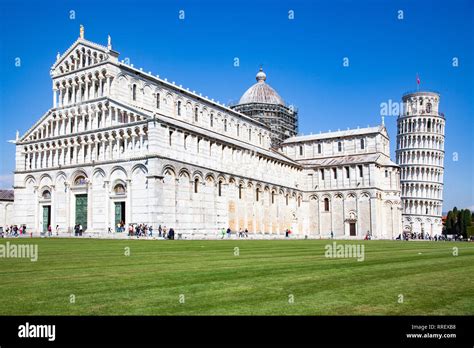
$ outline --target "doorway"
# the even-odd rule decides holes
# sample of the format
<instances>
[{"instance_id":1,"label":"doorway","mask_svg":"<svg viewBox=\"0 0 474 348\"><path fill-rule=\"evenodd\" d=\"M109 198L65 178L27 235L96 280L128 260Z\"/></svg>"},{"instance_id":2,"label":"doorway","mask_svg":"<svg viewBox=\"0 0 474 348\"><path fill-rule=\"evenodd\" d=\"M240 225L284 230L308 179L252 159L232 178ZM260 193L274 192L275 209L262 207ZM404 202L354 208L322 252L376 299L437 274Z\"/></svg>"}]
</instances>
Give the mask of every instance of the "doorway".
<instances>
[{"instance_id":1,"label":"doorway","mask_svg":"<svg viewBox=\"0 0 474 348\"><path fill-rule=\"evenodd\" d=\"M76 201L75 220L75 224L83 225L82 226L84 232L87 228L87 212L88 208L87 203L87 194L82 194L80 195L76 195Z\"/></svg>"},{"instance_id":2,"label":"doorway","mask_svg":"<svg viewBox=\"0 0 474 348\"><path fill-rule=\"evenodd\" d=\"M51 206L49 205L45 206L43 206L43 232L47 232L49 227L51 223Z\"/></svg>"},{"instance_id":3,"label":"doorway","mask_svg":"<svg viewBox=\"0 0 474 348\"><path fill-rule=\"evenodd\" d=\"M115 202L115 225L116 227L123 222L125 225L125 202Z\"/></svg>"},{"instance_id":4,"label":"doorway","mask_svg":"<svg viewBox=\"0 0 474 348\"><path fill-rule=\"evenodd\" d=\"M355 222L350 222L349 224L349 228L350 236L356 236L356 226Z\"/></svg>"}]
</instances>

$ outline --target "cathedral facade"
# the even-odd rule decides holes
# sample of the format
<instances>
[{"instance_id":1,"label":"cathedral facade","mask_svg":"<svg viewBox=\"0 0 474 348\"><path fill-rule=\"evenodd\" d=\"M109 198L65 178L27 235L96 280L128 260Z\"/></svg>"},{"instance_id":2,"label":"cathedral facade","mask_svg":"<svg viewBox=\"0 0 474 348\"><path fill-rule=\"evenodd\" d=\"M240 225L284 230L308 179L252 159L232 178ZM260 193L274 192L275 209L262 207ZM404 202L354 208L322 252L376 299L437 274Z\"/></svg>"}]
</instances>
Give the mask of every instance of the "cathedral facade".
<instances>
[{"instance_id":1,"label":"cathedral facade","mask_svg":"<svg viewBox=\"0 0 474 348\"><path fill-rule=\"evenodd\" d=\"M250 236L262 238L282 238L287 228L298 238L363 238L368 235L374 238L393 239L402 231L401 221L400 168L390 160L389 140L385 126L372 127L296 137L296 112L279 97L275 106L276 91L264 86L266 77L261 70L257 75L258 91L251 91L240 98L246 102L232 108L120 61L118 52L113 49L110 38L107 47L85 40L82 27L80 36L63 55L59 55L51 70L53 97L52 107L16 142L16 167L14 179L14 220L17 225L24 224L35 234L45 231L50 225L62 235L70 234L78 223L91 235L106 235L120 223L129 224L146 223L156 228L160 225L174 228L184 238L214 238L222 228L230 227L234 231L248 229ZM272 120L282 113L290 117L279 123L268 122L247 105L265 109L266 103Z\"/></svg>"}]
</instances>

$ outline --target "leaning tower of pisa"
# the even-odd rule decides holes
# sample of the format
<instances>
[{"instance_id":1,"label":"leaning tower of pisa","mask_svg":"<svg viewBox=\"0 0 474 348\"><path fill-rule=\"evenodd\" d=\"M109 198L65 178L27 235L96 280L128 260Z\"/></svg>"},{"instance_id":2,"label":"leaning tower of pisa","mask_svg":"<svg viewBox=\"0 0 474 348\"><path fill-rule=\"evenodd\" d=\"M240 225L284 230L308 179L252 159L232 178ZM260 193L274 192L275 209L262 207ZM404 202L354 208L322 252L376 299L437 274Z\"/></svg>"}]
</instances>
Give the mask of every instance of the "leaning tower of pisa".
<instances>
[{"instance_id":1,"label":"leaning tower of pisa","mask_svg":"<svg viewBox=\"0 0 474 348\"><path fill-rule=\"evenodd\" d=\"M441 234L442 228L443 177L444 173L444 145L445 119L444 115L438 111L440 97L439 93L418 91L419 92L408 93L403 96L403 110L397 121L397 142L396 159L401 169L401 190L403 209L402 217L403 223L403 231L427 234L433 236Z\"/></svg>"}]
</instances>

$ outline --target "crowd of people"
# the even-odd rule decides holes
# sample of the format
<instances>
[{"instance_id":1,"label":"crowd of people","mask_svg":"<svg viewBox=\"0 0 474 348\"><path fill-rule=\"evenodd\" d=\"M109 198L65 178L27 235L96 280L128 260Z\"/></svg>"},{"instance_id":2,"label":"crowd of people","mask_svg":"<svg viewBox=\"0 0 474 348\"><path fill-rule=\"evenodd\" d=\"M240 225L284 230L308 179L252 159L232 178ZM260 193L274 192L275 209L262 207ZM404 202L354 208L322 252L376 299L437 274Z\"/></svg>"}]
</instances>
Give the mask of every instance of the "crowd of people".
<instances>
[{"instance_id":1,"label":"crowd of people","mask_svg":"<svg viewBox=\"0 0 474 348\"><path fill-rule=\"evenodd\" d=\"M6 226L5 229L1 228L0 229L0 238L9 237L18 237L24 235L26 235L27 231L27 229L26 225L19 225L21 226L15 225L9 225L11 226Z\"/></svg>"},{"instance_id":2,"label":"crowd of people","mask_svg":"<svg viewBox=\"0 0 474 348\"><path fill-rule=\"evenodd\" d=\"M153 237L154 230L152 226L142 223L140 224L128 224L128 236L130 237L134 236L139 237ZM166 239L175 240L175 232L173 228L168 229L165 225L163 228L160 224L158 228L155 232L155 236ZM119 230L120 233L124 230ZM110 233L110 228L109 231Z\"/></svg>"},{"instance_id":3,"label":"crowd of people","mask_svg":"<svg viewBox=\"0 0 474 348\"><path fill-rule=\"evenodd\" d=\"M436 235L432 237L428 233L418 232L420 233L414 232L405 231L396 238L398 240L407 240L405 241L412 240L422 240L439 241L443 241L448 240L446 236L444 235Z\"/></svg>"},{"instance_id":4,"label":"crowd of people","mask_svg":"<svg viewBox=\"0 0 474 348\"><path fill-rule=\"evenodd\" d=\"M175 229L160 225L155 232L152 226L144 223L139 224L129 224L127 230L127 235L130 237L156 237L171 240L175 240ZM427 233L420 232L420 233L405 231L396 238L396 240L426 240L435 241L458 240L455 236L450 238L444 235L436 235L432 237ZM19 237L27 234L27 225L12 225L4 227L0 227L0 238L11 237ZM219 233L221 239L231 239L234 232L229 228L222 228ZM241 227L236 234L239 239L249 237L249 232L247 228L243 229ZM84 230L81 224L74 225L74 236L83 236ZM125 224L123 221L117 224L116 232L126 232ZM46 232L43 232L42 235L53 236L52 226L49 225ZM285 238L289 238L292 232L289 228L284 231ZM59 237L59 225L56 225L55 231L55 235ZM366 240L372 239L371 235L368 231L364 238ZM329 238L334 239L334 234L331 230ZM177 239L182 239L182 234L178 233ZM107 232L112 233L112 228L109 227Z\"/></svg>"}]
</instances>

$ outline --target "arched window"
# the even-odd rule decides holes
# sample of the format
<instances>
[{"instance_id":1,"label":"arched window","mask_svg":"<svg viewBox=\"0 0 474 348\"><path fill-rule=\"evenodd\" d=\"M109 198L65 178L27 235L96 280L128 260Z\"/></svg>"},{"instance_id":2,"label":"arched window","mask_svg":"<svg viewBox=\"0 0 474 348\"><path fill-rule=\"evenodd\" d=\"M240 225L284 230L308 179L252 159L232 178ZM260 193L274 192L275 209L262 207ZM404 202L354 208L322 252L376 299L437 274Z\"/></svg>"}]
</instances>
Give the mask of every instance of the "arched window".
<instances>
[{"instance_id":1,"label":"arched window","mask_svg":"<svg viewBox=\"0 0 474 348\"><path fill-rule=\"evenodd\" d=\"M218 196L222 196L222 181L219 181L218 184Z\"/></svg>"},{"instance_id":2,"label":"arched window","mask_svg":"<svg viewBox=\"0 0 474 348\"><path fill-rule=\"evenodd\" d=\"M259 200L259 188L256 188L256 196L255 196L257 203Z\"/></svg>"},{"instance_id":3,"label":"arched window","mask_svg":"<svg viewBox=\"0 0 474 348\"><path fill-rule=\"evenodd\" d=\"M327 211L325 212L329 211L329 200L328 198L324 198L324 211Z\"/></svg>"},{"instance_id":4,"label":"arched window","mask_svg":"<svg viewBox=\"0 0 474 348\"><path fill-rule=\"evenodd\" d=\"M271 196L271 201L273 205L274 203L275 193L276 192L272 191Z\"/></svg>"},{"instance_id":5,"label":"arched window","mask_svg":"<svg viewBox=\"0 0 474 348\"><path fill-rule=\"evenodd\" d=\"M338 151L341 152L342 150L342 142L338 142Z\"/></svg>"},{"instance_id":6,"label":"arched window","mask_svg":"<svg viewBox=\"0 0 474 348\"><path fill-rule=\"evenodd\" d=\"M303 156L303 146L300 145L299 148L299 155L302 156Z\"/></svg>"},{"instance_id":7,"label":"arched window","mask_svg":"<svg viewBox=\"0 0 474 348\"><path fill-rule=\"evenodd\" d=\"M194 180L194 193L198 193L198 190L199 180L200 179L196 178Z\"/></svg>"},{"instance_id":8,"label":"arched window","mask_svg":"<svg viewBox=\"0 0 474 348\"><path fill-rule=\"evenodd\" d=\"M122 195L125 194L125 188L123 184L119 183L120 184L116 184L114 188L114 193L118 195Z\"/></svg>"},{"instance_id":9,"label":"arched window","mask_svg":"<svg viewBox=\"0 0 474 348\"><path fill-rule=\"evenodd\" d=\"M197 106L195 109L195 122L198 122L198 111L199 111Z\"/></svg>"},{"instance_id":10,"label":"arched window","mask_svg":"<svg viewBox=\"0 0 474 348\"><path fill-rule=\"evenodd\" d=\"M239 184L239 199L242 199L242 184Z\"/></svg>"},{"instance_id":11,"label":"arched window","mask_svg":"<svg viewBox=\"0 0 474 348\"><path fill-rule=\"evenodd\" d=\"M318 144L318 153L321 154L322 150L322 145L320 144Z\"/></svg>"},{"instance_id":12,"label":"arched window","mask_svg":"<svg viewBox=\"0 0 474 348\"><path fill-rule=\"evenodd\" d=\"M137 88L136 84L133 84L132 89L132 100L135 101L136 101L136 92Z\"/></svg>"},{"instance_id":13,"label":"arched window","mask_svg":"<svg viewBox=\"0 0 474 348\"><path fill-rule=\"evenodd\" d=\"M177 104L177 115L180 116L181 116L181 101L178 101Z\"/></svg>"},{"instance_id":14,"label":"arched window","mask_svg":"<svg viewBox=\"0 0 474 348\"><path fill-rule=\"evenodd\" d=\"M44 190L42 194L42 198L46 200L52 199L51 198L51 194L49 190Z\"/></svg>"},{"instance_id":15,"label":"arched window","mask_svg":"<svg viewBox=\"0 0 474 348\"><path fill-rule=\"evenodd\" d=\"M160 93L157 93L156 96L156 108L160 109L158 108L160 108Z\"/></svg>"},{"instance_id":16,"label":"arched window","mask_svg":"<svg viewBox=\"0 0 474 348\"><path fill-rule=\"evenodd\" d=\"M249 141L251 141L251 129L248 130Z\"/></svg>"},{"instance_id":17,"label":"arched window","mask_svg":"<svg viewBox=\"0 0 474 348\"><path fill-rule=\"evenodd\" d=\"M240 136L240 124L237 124L237 136Z\"/></svg>"},{"instance_id":18,"label":"arched window","mask_svg":"<svg viewBox=\"0 0 474 348\"><path fill-rule=\"evenodd\" d=\"M75 185L85 185L87 183L86 178L82 175L78 175L80 176L77 176L74 182Z\"/></svg>"},{"instance_id":19,"label":"arched window","mask_svg":"<svg viewBox=\"0 0 474 348\"><path fill-rule=\"evenodd\" d=\"M227 119L224 119L224 132L227 132Z\"/></svg>"},{"instance_id":20,"label":"arched window","mask_svg":"<svg viewBox=\"0 0 474 348\"><path fill-rule=\"evenodd\" d=\"M365 148L365 143L364 139L360 139L360 148L363 149Z\"/></svg>"},{"instance_id":21,"label":"arched window","mask_svg":"<svg viewBox=\"0 0 474 348\"><path fill-rule=\"evenodd\" d=\"M426 113L429 113L427 114L431 113L432 105L431 103L427 103L426 108Z\"/></svg>"},{"instance_id":22,"label":"arched window","mask_svg":"<svg viewBox=\"0 0 474 348\"><path fill-rule=\"evenodd\" d=\"M214 116L212 113L210 116L210 127L213 127L214 121Z\"/></svg>"}]
</instances>

